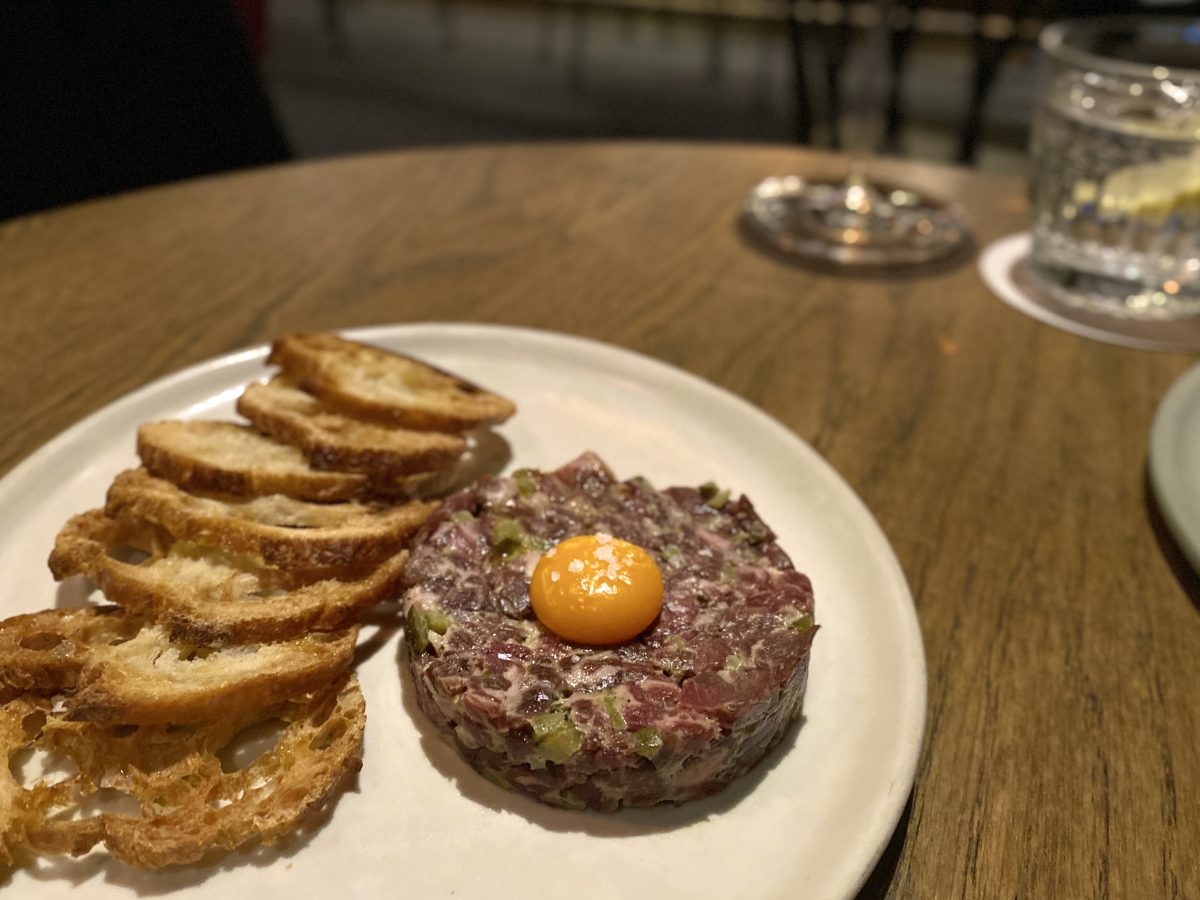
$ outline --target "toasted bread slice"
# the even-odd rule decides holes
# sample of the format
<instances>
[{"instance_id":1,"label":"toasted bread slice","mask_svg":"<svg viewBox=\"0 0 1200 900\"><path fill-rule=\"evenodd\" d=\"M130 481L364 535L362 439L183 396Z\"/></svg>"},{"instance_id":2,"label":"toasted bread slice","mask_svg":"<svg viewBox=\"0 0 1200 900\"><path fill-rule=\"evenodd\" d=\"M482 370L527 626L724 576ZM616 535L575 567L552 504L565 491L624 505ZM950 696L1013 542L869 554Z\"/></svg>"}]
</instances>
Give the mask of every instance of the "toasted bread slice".
<instances>
[{"instance_id":1,"label":"toasted bread slice","mask_svg":"<svg viewBox=\"0 0 1200 900\"><path fill-rule=\"evenodd\" d=\"M359 498L368 493L368 481L364 474L316 470L310 466L298 448L275 441L248 425L226 422L193 420L189 421L162 421L143 424L138 430L136 450L148 471L187 490L236 496L255 496L282 494L300 499L329 502Z\"/></svg>"},{"instance_id":2,"label":"toasted bread slice","mask_svg":"<svg viewBox=\"0 0 1200 900\"><path fill-rule=\"evenodd\" d=\"M75 689L88 650L122 643L136 636L144 624L139 618L126 615L115 606L79 609L64 609L14 616L0 622L0 704L23 694L46 696Z\"/></svg>"},{"instance_id":3,"label":"toasted bread slice","mask_svg":"<svg viewBox=\"0 0 1200 900\"><path fill-rule=\"evenodd\" d=\"M172 640L164 629L112 607L76 609L53 609L0 621L0 683L11 686L3 700L22 693L43 695L69 691L64 701L67 717L73 720L144 724L203 721L259 707L326 685L348 667L353 655L358 628L306 635L289 641L232 645L216 648Z\"/></svg>"},{"instance_id":4,"label":"toasted bread slice","mask_svg":"<svg viewBox=\"0 0 1200 900\"><path fill-rule=\"evenodd\" d=\"M68 720L44 698L21 697L0 706L0 750L6 759L26 748L68 759L79 771L55 781L45 778L27 787L21 784L7 765L0 767L0 860L11 863L13 850L24 849L43 854L82 854L102 842L113 856L130 865L149 868L193 863L215 848L230 850L255 841L271 844L327 801L345 775L361 769L366 708L356 678L344 675L326 688L251 712L224 714L210 723L191 727L144 726L119 729ZM240 769L229 760L243 739L275 722L283 726L274 746ZM103 789L129 798L141 808L136 814L86 813Z\"/></svg>"},{"instance_id":5,"label":"toasted bread slice","mask_svg":"<svg viewBox=\"0 0 1200 900\"><path fill-rule=\"evenodd\" d=\"M403 476L315 469L310 465L298 447L277 441L251 426L238 423L200 420L176 421L146 423L138 429L138 452L146 469L188 491L246 497L280 494L304 500L327 502L374 497L412 497L426 495L446 481L445 469Z\"/></svg>"},{"instance_id":6,"label":"toasted bread slice","mask_svg":"<svg viewBox=\"0 0 1200 900\"><path fill-rule=\"evenodd\" d=\"M409 357L328 334L299 333L282 336L274 343L268 362L279 365L287 376L296 379L302 387L338 409L360 417L416 429L462 431L481 425L500 423L515 413L514 403L450 373Z\"/></svg>"},{"instance_id":7,"label":"toasted bread slice","mask_svg":"<svg viewBox=\"0 0 1200 900\"><path fill-rule=\"evenodd\" d=\"M412 501L400 506L354 503L316 504L277 495L238 501L195 496L143 470L127 470L116 477L107 494L106 514L123 522L149 521L170 533L174 538L259 557L268 564L293 572L297 577L318 578L361 571L400 550L408 538L434 508L435 503Z\"/></svg>"},{"instance_id":8,"label":"toasted bread slice","mask_svg":"<svg viewBox=\"0 0 1200 900\"><path fill-rule=\"evenodd\" d=\"M315 469L365 473L378 483L399 477L450 467L467 448L467 441L459 435L396 428L352 418L337 412L285 379L275 378L271 382L251 384L237 401L237 411L248 419L261 431L280 441L297 446Z\"/></svg>"},{"instance_id":9,"label":"toasted bread slice","mask_svg":"<svg viewBox=\"0 0 1200 900\"><path fill-rule=\"evenodd\" d=\"M354 623L365 608L397 595L408 551L400 551L357 579L329 579L304 584L293 574L256 559L186 542L176 542L170 536L108 518L101 509L74 516L59 533L49 563L56 580L82 573L93 579L109 600L164 625L172 638L207 643L285 640L308 631L340 630ZM138 563L125 560L142 556Z\"/></svg>"}]
</instances>

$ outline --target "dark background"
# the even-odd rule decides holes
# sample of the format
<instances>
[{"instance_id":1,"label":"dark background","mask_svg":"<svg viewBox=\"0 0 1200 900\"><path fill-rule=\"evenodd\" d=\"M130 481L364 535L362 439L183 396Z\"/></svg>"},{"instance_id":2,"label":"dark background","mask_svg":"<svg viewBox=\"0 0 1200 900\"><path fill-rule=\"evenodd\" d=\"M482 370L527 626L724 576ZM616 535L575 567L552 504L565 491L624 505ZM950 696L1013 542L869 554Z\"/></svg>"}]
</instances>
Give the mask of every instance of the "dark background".
<instances>
[{"instance_id":1,"label":"dark background","mask_svg":"<svg viewBox=\"0 0 1200 900\"><path fill-rule=\"evenodd\" d=\"M1153 7L1132 2L995 2L900 0L888 3L791 0L593 0L513 2L465 0L5 0L0 18L0 218L175 179L282 161L408 146L495 140L634 138L791 142L960 162L1006 171L1021 170L1037 74L1035 41L1042 24L1060 17L1120 13L1149 14ZM1195 12L1198 3L1167 4L1152 11Z\"/></svg>"}]
</instances>

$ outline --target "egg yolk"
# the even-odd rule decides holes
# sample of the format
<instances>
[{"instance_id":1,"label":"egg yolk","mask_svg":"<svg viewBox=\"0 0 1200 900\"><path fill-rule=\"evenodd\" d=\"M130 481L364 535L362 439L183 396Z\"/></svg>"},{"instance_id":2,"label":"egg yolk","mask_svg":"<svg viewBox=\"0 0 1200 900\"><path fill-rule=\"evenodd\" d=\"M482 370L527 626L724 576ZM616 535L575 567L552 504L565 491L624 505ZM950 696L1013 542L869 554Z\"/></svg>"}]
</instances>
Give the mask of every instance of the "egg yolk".
<instances>
[{"instance_id":1,"label":"egg yolk","mask_svg":"<svg viewBox=\"0 0 1200 900\"><path fill-rule=\"evenodd\" d=\"M531 604L538 619L554 633L567 640L588 645L614 644L630 640L647 628L659 614L663 600L663 579L655 560L641 547L606 534L570 537L547 551L536 565L530 588Z\"/></svg>"}]
</instances>

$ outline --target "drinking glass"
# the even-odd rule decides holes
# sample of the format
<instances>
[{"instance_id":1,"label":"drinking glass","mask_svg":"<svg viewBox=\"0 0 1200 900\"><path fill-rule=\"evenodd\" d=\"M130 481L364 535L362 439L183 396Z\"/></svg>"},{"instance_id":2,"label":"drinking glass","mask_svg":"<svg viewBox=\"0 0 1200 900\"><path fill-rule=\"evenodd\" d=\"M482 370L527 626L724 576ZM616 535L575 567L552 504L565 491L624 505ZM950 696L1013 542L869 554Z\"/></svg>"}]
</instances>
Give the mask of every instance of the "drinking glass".
<instances>
[{"instance_id":1,"label":"drinking glass","mask_svg":"<svg viewBox=\"0 0 1200 900\"><path fill-rule=\"evenodd\" d=\"M1034 221L1031 271L1056 299L1076 307L1123 318L1161 320L1200 315L1200 21L1139 17L1084 20L1048 26L1039 38L1045 65L1033 122L1031 192Z\"/></svg>"}]
</instances>

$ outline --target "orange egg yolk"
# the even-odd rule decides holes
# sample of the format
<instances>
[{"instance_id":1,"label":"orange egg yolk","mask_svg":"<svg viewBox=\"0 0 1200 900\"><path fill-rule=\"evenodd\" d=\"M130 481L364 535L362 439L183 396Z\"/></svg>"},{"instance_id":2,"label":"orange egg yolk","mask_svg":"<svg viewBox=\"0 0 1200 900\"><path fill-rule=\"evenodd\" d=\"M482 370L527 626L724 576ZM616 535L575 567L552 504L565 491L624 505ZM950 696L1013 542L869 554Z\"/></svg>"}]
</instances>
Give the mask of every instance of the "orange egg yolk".
<instances>
[{"instance_id":1,"label":"orange egg yolk","mask_svg":"<svg viewBox=\"0 0 1200 900\"><path fill-rule=\"evenodd\" d=\"M570 537L547 551L536 565L530 588L531 604L538 619L549 629L564 639L583 644L600 645L620 643L634 638L652 623L661 610L664 590L661 572L654 559L641 547L606 534Z\"/></svg>"}]
</instances>

